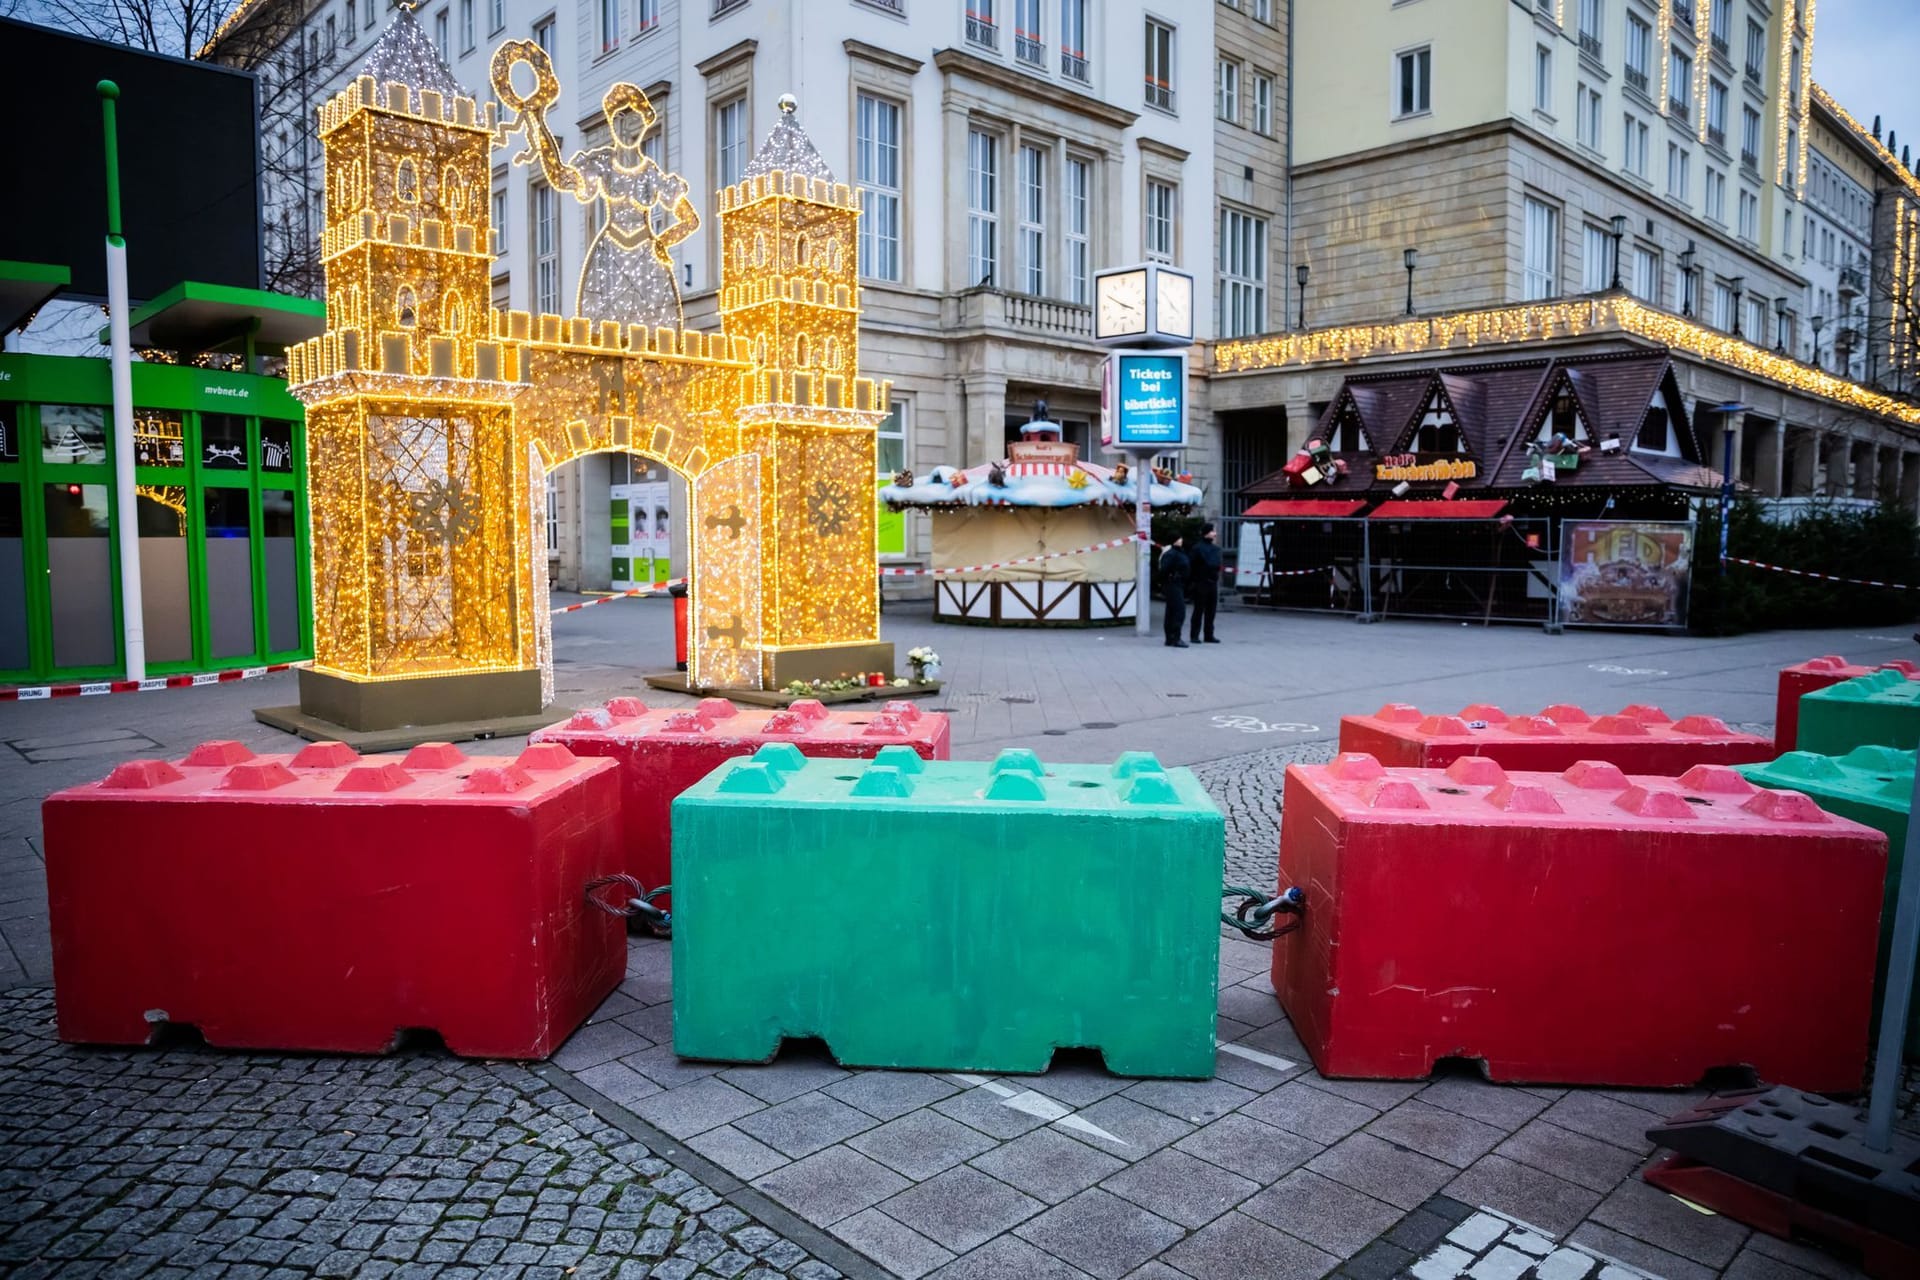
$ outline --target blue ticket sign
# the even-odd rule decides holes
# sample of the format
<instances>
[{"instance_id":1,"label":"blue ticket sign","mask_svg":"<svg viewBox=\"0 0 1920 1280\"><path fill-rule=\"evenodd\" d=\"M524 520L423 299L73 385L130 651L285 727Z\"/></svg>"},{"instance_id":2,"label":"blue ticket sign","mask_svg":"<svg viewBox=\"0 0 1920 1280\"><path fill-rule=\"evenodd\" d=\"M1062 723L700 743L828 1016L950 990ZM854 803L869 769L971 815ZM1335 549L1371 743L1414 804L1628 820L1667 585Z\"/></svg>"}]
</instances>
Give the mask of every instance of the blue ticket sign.
<instances>
[{"instance_id":1,"label":"blue ticket sign","mask_svg":"<svg viewBox=\"0 0 1920 1280\"><path fill-rule=\"evenodd\" d=\"M1184 448L1187 441L1185 407L1187 356L1184 351L1119 351L1109 357L1103 407L1103 442L1110 447L1167 450Z\"/></svg>"}]
</instances>

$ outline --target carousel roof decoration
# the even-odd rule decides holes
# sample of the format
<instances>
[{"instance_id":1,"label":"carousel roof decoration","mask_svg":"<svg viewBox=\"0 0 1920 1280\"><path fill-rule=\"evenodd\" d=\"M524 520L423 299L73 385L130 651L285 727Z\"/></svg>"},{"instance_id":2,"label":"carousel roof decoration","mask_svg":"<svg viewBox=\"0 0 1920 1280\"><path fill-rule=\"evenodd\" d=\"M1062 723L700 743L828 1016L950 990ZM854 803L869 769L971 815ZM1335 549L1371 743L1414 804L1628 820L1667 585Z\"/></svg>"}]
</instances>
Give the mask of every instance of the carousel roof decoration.
<instances>
[{"instance_id":1,"label":"carousel roof decoration","mask_svg":"<svg viewBox=\"0 0 1920 1280\"><path fill-rule=\"evenodd\" d=\"M408 87L414 101L421 90L433 90L449 101L467 94L441 59L435 46L416 21L411 4L402 4L395 9L394 16L368 55L362 74L371 76L376 84L397 83Z\"/></svg>"},{"instance_id":2,"label":"carousel roof decoration","mask_svg":"<svg viewBox=\"0 0 1920 1280\"><path fill-rule=\"evenodd\" d=\"M834 176L815 146L796 120L797 101L792 94L783 94L779 101L779 119L744 170L742 180L764 177L776 172L833 182Z\"/></svg>"}]
</instances>

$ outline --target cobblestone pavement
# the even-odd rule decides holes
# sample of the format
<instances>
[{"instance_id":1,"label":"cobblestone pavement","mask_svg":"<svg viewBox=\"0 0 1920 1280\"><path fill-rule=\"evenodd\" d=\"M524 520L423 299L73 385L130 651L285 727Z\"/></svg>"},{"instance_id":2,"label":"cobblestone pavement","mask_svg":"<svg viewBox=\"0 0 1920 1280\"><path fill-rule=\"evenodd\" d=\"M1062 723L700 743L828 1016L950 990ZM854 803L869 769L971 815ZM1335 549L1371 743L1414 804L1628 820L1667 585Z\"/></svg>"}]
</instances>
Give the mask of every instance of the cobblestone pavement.
<instances>
[{"instance_id":1,"label":"cobblestone pavement","mask_svg":"<svg viewBox=\"0 0 1920 1280\"><path fill-rule=\"evenodd\" d=\"M39 987L0 994L0 1274L27 1277L514 1277L727 1278L829 1280L842 1274L760 1224L519 1064L463 1062L441 1053L402 1053L374 1059L243 1055L195 1050L98 1052L59 1045L52 1036L52 991Z\"/></svg>"}]
</instances>

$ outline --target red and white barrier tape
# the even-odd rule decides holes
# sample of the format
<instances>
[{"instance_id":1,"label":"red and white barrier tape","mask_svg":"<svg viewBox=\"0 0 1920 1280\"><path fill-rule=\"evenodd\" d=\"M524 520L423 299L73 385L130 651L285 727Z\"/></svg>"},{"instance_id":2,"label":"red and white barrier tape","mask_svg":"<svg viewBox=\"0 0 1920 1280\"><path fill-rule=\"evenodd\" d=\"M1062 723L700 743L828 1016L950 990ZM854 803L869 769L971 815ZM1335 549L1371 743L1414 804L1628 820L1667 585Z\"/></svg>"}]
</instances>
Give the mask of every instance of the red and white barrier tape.
<instances>
[{"instance_id":1,"label":"red and white barrier tape","mask_svg":"<svg viewBox=\"0 0 1920 1280\"><path fill-rule=\"evenodd\" d=\"M1909 584L1852 578L1810 571L1799 570L1752 560L1728 556L1727 561L1731 563L1825 581L1883 589L1915 590L1914 586Z\"/></svg>"},{"instance_id":2,"label":"red and white barrier tape","mask_svg":"<svg viewBox=\"0 0 1920 1280\"><path fill-rule=\"evenodd\" d=\"M1326 572L1331 569L1331 564L1312 568L1282 571L1272 571L1261 568L1251 568L1241 569L1230 567L1222 567L1222 574L1240 574L1273 577L1305 576Z\"/></svg>"},{"instance_id":3,"label":"red and white barrier tape","mask_svg":"<svg viewBox=\"0 0 1920 1280\"><path fill-rule=\"evenodd\" d=\"M1075 556L1126 545L1142 540L1144 535L1134 534L1070 550L1017 558L1002 562L955 567L933 568L882 567L880 571L882 576L942 576L987 571Z\"/></svg>"},{"instance_id":4,"label":"red and white barrier tape","mask_svg":"<svg viewBox=\"0 0 1920 1280\"><path fill-rule=\"evenodd\" d=\"M20 701L92 696L117 693L144 692L234 682L307 666L304 661L224 671L156 677L140 681L114 680L43 686L0 688L0 701Z\"/></svg>"},{"instance_id":5,"label":"red and white barrier tape","mask_svg":"<svg viewBox=\"0 0 1920 1280\"><path fill-rule=\"evenodd\" d=\"M689 580L683 577L658 582L551 610L551 614L558 615L624 599L640 597L655 594L672 586L684 584Z\"/></svg>"}]
</instances>

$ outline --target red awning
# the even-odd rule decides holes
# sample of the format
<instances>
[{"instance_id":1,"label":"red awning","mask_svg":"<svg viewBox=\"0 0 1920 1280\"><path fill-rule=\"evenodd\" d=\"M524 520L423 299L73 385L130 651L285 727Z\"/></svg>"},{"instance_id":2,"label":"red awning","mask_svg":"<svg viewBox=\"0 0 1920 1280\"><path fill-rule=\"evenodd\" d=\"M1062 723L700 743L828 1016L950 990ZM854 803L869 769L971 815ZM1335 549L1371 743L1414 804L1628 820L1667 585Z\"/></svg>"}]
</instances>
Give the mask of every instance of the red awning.
<instances>
[{"instance_id":1,"label":"red awning","mask_svg":"<svg viewBox=\"0 0 1920 1280\"><path fill-rule=\"evenodd\" d=\"M1498 515L1507 505L1506 500L1391 500L1382 503L1370 513L1370 518L1411 519L1486 519Z\"/></svg>"},{"instance_id":2,"label":"red awning","mask_svg":"<svg viewBox=\"0 0 1920 1280\"><path fill-rule=\"evenodd\" d=\"M1305 500L1265 499L1255 503L1243 514L1251 518L1295 517L1310 518L1349 517L1365 505L1365 501L1356 499L1334 500Z\"/></svg>"}]
</instances>

